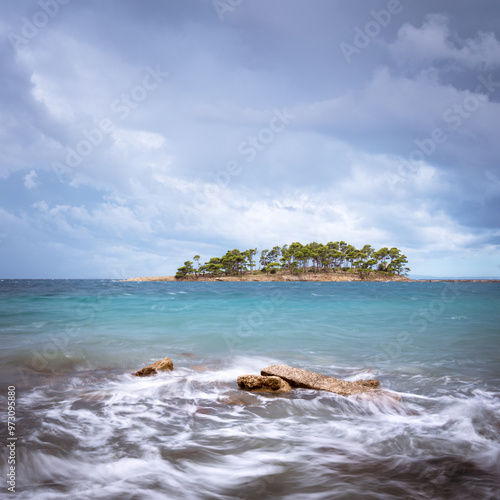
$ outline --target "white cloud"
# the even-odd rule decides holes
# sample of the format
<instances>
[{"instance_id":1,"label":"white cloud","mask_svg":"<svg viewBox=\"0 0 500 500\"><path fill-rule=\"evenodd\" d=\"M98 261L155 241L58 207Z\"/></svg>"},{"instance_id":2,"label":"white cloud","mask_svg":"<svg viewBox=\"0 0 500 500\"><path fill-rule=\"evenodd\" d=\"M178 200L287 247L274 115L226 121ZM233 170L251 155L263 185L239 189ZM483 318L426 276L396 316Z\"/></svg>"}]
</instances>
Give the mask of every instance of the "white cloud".
<instances>
[{"instance_id":1,"label":"white cloud","mask_svg":"<svg viewBox=\"0 0 500 500\"><path fill-rule=\"evenodd\" d=\"M31 170L29 173L24 176L24 186L28 189L32 189L39 185L37 181L37 174L35 170Z\"/></svg>"},{"instance_id":2,"label":"white cloud","mask_svg":"<svg viewBox=\"0 0 500 500\"><path fill-rule=\"evenodd\" d=\"M186 230L197 235L197 239L210 238L221 241L237 241L241 245L262 247L296 241L327 241L341 239L360 246L367 243L377 246L391 245L406 248L410 252L424 245L428 252L455 252L474 244L479 244L484 237L457 222L454 218L435 206L435 198L455 197L453 189L434 166L423 163L405 182L393 185L387 173L394 169L400 159L382 155L371 155L351 151L351 163L345 165L346 175L342 180L314 188L306 187L287 192L274 191L268 197L258 196L255 192L235 186L228 187L216 196L207 199L207 204L193 211ZM179 220L178 229L182 228L183 222Z\"/></svg>"},{"instance_id":3,"label":"white cloud","mask_svg":"<svg viewBox=\"0 0 500 500\"><path fill-rule=\"evenodd\" d=\"M161 134L138 130L118 129L112 132L112 137L116 140L115 147L120 148L132 149L147 150L161 149L166 143L165 138Z\"/></svg>"},{"instance_id":4,"label":"white cloud","mask_svg":"<svg viewBox=\"0 0 500 500\"><path fill-rule=\"evenodd\" d=\"M132 208L119 204L109 202L100 204L90 210L84 206L60 205L50 206L44 201L34 203L33 207L40 213L41 218L48 228L62 233L72 237L85 238L92 234L97 235L105 234L118 239L134 235L134 238L139 238L145 235L153 233L152 227L156 225L156 232L162 226L161 222L155 218L160 214L155 213L154 207L145 206Z\"/></svg>"},{"instance_id":5,"label":"white cloud","mask_svg":"<svg viewBox=\"0 0 500 500\"><path fill-rule=\"evenodd\" d=\"M60 91L59 86L54 79L36 72L31 75L31 81L33 84L32 94L36 101L44 104L49 112L55 119L70 123L75 117L74 109L70 102L64 97L66 97L65 93Z\"/></svg>"},{"instance_id":6,"label":"white cloud","mask_svg":"<svg viewBox=\"0 0 500 500\"><path fill-rule=\"evenodd\" d=\"M449 18L441 14L430 14L420 29L406 22L398 31L398 38L394 43L389 45L390 52L397 58L410 64L419 63L428 64L438 62L446 62L450 63L458 68L462 67L474 69L485 69L500 66L500 43L496 38L494 33L478 32L475 38L461 39L449 29Z\"/></svg>"}]
</instances>

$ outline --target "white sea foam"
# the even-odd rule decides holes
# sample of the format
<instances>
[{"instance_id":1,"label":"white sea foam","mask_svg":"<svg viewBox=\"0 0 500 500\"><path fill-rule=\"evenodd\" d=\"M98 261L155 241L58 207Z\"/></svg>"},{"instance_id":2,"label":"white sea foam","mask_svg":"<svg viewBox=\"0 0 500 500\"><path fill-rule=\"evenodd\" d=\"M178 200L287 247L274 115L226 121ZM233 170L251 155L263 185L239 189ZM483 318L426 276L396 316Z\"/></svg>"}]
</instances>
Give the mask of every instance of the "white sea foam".
<instances>
[{"instance_id":1,"label":"white sea foam","mask_svg":"<svg viewBox=\"0 0 500 500\"><path fill-rule=\"evenodd\" d=\"M24 442L32 451L23 461L25 492L21 491L18 498L60 498L78 493L79 498L112 498L142 488L146 491L144 498L160 498L159 493L177 498L218 498L241 490L242 485L258 485L270 492L277 477L290 481L300 473L303 491L314 490L314 472L341 469L355 471L363 464L369 468L385 467L394 472L411 468L411 461L422 460L422 474L428 474L425 457L437 454L456 458L445 461L445 470L477 469L486 475L498 472L500 446L493 427L498 424L500 404L497 394L477 389L471 398L452 396L429 397L402 392L403 401L399 403L362 398L344 398L333 394L299 389L285 396L246 393L235 389L235 377L244 372L257 372L259 368L278 360L240 356L226 367L202 372L183 368L151 378L140 379L126 374L118 378L96 382L89 387L71 381L59 396L50 388L35 389L22 397L21 404L36 408L40 424ZM242 399L230 404L223 402L236 396ZM485 436L485 428L494 434Z\"/></svg>"}]
</instances>

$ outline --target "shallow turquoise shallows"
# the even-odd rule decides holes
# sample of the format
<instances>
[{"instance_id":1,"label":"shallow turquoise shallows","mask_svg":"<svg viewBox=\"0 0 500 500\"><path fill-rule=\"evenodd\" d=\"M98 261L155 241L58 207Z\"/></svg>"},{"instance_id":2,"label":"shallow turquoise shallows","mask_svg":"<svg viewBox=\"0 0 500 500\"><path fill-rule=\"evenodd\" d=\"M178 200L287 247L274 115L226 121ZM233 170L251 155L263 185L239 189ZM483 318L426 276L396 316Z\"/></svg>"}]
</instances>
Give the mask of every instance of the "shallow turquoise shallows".
<instances>
[{"instance_id":1,"label":"shallow turquoise shallows","mask_svg":"<svg viewBox=\"0 0 500 500\"><path fill-rule=\"evenodd\" d=\"M6 408L8 386L16 389L16 499L302 499L499 498L500 480L500 283L221 283L123 282L103 280L0 280L0 372L2 408ZM348 380L378 378L382 388L397 396L346 397L301 388L282 395L240 391L235 380L241 374L257 374L267 366L282 363ZM166 355L173 359L175 370L148 378L135 378L130 373ZM2 478L8 474L6 451L0 461Z\"/></svg>"}]
</instances>

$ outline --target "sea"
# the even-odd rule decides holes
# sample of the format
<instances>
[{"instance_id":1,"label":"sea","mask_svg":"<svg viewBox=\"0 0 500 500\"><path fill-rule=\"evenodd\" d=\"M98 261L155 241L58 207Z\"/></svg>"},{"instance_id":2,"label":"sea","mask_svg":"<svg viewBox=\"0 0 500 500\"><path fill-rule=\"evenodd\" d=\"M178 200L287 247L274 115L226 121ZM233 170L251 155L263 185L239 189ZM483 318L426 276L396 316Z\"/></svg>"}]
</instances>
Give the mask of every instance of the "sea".
<instances>
[{"instance_id":1,"label":"sea","mask_svg":"<svg viewBox=\"0 0 500 500\"><path fill-rule=\"evenodd\" d=\"M112 280L0 280L0 400L2 433L0 497L21 500L291 499L295 500L352 499L500 499L500 283L430 282L130 282ZM238 375L255 374L273 364L283 364L347 380L378 379L384 393L347 397L303 388L280 394L241 391L236 382ZM167 356L173 360L174 370L141 379L131 373Z\"/></svg>"}]
</instances>

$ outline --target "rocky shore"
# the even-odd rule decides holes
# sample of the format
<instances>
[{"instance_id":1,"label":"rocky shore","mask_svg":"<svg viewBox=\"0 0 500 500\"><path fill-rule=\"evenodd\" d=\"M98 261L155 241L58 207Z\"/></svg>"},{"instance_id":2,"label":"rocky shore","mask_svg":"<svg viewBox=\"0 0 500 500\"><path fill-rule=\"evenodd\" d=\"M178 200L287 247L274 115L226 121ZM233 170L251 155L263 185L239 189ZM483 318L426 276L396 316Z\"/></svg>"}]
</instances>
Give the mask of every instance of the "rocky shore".
<instances>
[{"instance_id":1,"label":"rocky shore","mask_svg":"<svg viewBox=\"0 0 500 500\"><path fill-rule=\"evenodd\" d=\"M243 282L390 282L435 283L443 282L484 283L490 282L499 283L500 279L413 279L403 276L393 275L382 275L375 272L362 277L355 273L339 272L337 273L308 273L304 275L278 274L274 275L256 274L251 274L239 276L222 276L214 277L202 276L195 278L177 279L173 276L140 277L125 279L120 281L135 282Z\"/></svg>"},{"instance_id":2,"label":"rocky shore","mask_svg":"<svg viewBox=\"0 0 500 500\"><path fill-rule=\"evenodd\" d=\"M239 275L241 276L220 276L214 277L202 276L177 279L172 276L145 277L131 278L121 281L146 281L150 282L155 281L209 282L312 282L384 282L388 281L401 282L408 282L413 281L409 278L404 276L383 274L376 272L366 273L364 276L354 272L345 272L326 273L316 273L294 274L286 273L266 274L262 273Z\"/></svg>"}]
</instances>

